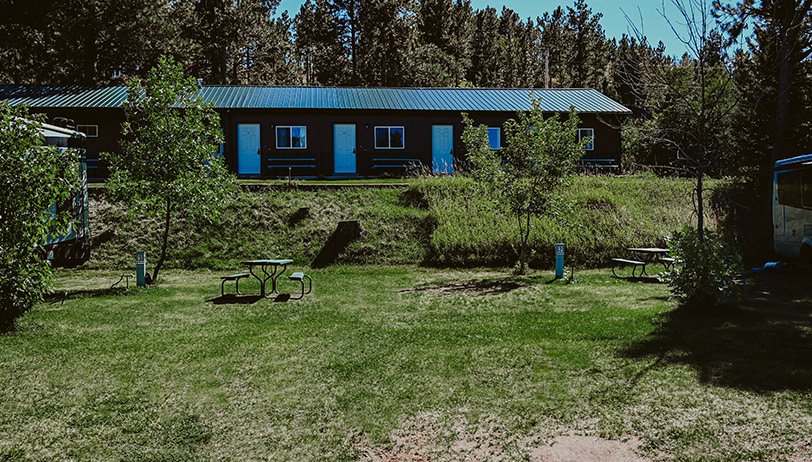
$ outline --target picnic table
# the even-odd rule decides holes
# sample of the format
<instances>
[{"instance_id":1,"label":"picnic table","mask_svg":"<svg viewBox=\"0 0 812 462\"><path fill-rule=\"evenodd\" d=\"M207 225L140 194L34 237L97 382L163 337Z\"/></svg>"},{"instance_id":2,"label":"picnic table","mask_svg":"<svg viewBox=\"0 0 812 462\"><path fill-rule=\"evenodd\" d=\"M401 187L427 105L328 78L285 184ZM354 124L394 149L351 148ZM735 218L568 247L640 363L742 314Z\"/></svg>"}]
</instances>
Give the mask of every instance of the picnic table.
<instances>
[{"instance_id":1,"label":"picnic table","mask_svg":"<svg viewBox=\"0 0 812 462\"><path fill-rule=\"evenodd\" d=\"M643 261L646 265L652 263L661 263L666 269L674 262L673 258L668 257L670 250L666 248L646 247L642 247L640 248L627 248L626 250L633 253L638 260ZM643 265L641 275L648 275L646 271L645 265Z\"/></svg>"},{"instance_id":2,"label":"picnic table","mask_svg":"<svg viewBox=\"0 0 812 462\"><path fill-rule=\"evenodd\" d=\"M251 260L243 261L242 264L248 266L250 274L260 281L261 292L260 295L266 297L266 285L268 280L272 280L271 293L278 293L276 289L277 285L277 280L281 275L285 273L287 265L293 263L293 259L265 259L263 260ZM259 267L263 273L254 272L254 267ZM273 271L269 273L268 269L273 266ZM281 270L278 269L281 265Z\"/></svg>"}]
</instances>

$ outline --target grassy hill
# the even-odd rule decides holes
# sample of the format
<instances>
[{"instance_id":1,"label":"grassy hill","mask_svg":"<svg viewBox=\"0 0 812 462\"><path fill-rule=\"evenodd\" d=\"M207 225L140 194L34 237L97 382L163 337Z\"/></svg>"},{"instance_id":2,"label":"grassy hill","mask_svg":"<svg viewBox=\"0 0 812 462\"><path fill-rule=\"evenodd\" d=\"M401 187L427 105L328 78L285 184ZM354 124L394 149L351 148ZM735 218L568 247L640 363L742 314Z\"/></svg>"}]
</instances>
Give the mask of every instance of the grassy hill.
<instances>
[{"instance_id":1,"label":"grassy hill","mask_svg":"<svg viewBox=\"0 0 812 462\"><path fill-rule=\"evenodd\" d=\"M360 220L366 233L339 256L339 263L366 264L420 264L436 266L510 266L516 261L515 243L517 234L515 222L478 191L471 179L462 177L412 179L406 188L372 189L302 190L252 185L237 202L221 204L225 213L217 222L194 221L181 217L173 226L167 266L178 268L234 268L243 259L284 256L308 263L316 256L341 220ZM553 261L553 243L563 242L568 246L567 261L580 267L602 266L625 247L665 245L664 238L694 219L691 204L691 182L650 177L613 177L581 176L565 192L573 206L572 212L558 223L552 220L536 221L530 240L533 250L529 263L536 267L549 267ZM159 229L157 221L135 216L122 205L108 202L103 188L93 190L90 204L93 245L91 260L85 265L94 268L131 268L136 251L145 250L149 257L158 255ZM297 213L301 207L310 207L309 217L300 218Z\"/></svg>"}]
</instances>

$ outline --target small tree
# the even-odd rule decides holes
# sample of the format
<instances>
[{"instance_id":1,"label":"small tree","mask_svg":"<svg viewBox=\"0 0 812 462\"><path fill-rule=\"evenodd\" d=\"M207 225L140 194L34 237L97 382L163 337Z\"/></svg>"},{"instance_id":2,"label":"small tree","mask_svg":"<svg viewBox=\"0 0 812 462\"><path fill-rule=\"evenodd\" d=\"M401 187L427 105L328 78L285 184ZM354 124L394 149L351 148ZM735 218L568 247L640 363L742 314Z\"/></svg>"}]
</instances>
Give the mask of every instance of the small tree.
<instances>
[{"instance_id":1,"label":"small tree","mask_svg":"<svg viewBox=\"0 0 812 462\"><path fill-rule=\"evenodd\" d=\"M151 279L156 280L165 260L172 220L180 213L193 217L212 218L218 214L222 202L234 185L233 175L229 174L222 158L217 155L222 138L219 117L210 104L195 96L197 88L194 78L185 78L181 66L170 57L162 56L157 67L151 69L145 80L135 79L129 82L128 96L123 105L127 120L123 125L121 148L118 153L104 153L112 174L107 186L113 198L135 206L143 215L160 217L163 226L160 244L160 255Z\"/></svg>"},{"instance_id":2,"label":"small tree","mask_svg":"<svg viewBox=\"0 0 812 462\"><path fill-rule=\"evenodd\" d=\"M70 217L67 213L55 216L51 212L52 206L65 200L78 182L78 171L77 154L73 149L60 152L53 146L42 146L41 117L29 115L25 107L14 108L5 103L0 103L0 192L2 199L0 203L0 332L12 329L16 319L42 299L50 287L50 266L44 259L40 245L44 243L48 234L56 230L66 229Z\"/></svg>"},{"instance_id":3,"label":"small tree","mask_svg":"<svg viewBox=\"0 0 812 462\"><path fill-rule=\"evenodd\" d=\"M519 248L520 274L524 274L528 253L527 247L531 229L531 218L561 214L564 208L559 189L565 186L586 146L590 140L578 141L578 127L579 119L573 107L563 121L558 114L545 118L539 102L531 93L532 110L518 113L518 120L510 119L504 125L506 144L499 150L491 149L486 126L475 127L467 114L463 114L464 124L463 140L466 145L474 176L498 202L504 204L517 222L520 236Z\"/></svg>"},{"instance_id":4,"label":"small tree","mask_svg":"<svg viewBox=\"0 0 812 462\"><path fill-rule=\"evenodd\" d=\"M657 129L650 132L656 136L654 143L670 147L677 153L672 167L677 171L693 178L695 185L692 198L696 219L696 232L686 229L676 235L672 243L672 250L677 262L668 277L672 292L684 306L718 304L727 300L735 284L734 277L739 264L737 253L722 243L716 235L711 232L712 239L706 241L705 210L705 179L719 160L730 154L731 119L739 107L739 98L735 87L733 63L728 53L728 44L713 18L710 0L670 0L670 4L677 10L682 19L677 29L675 22L664 15L665 2L661 14L688 51L679 63L654 62L645 72L648 87L646 94L661 96L654 109L657 119Z\"/></svg>"}]
</instances>

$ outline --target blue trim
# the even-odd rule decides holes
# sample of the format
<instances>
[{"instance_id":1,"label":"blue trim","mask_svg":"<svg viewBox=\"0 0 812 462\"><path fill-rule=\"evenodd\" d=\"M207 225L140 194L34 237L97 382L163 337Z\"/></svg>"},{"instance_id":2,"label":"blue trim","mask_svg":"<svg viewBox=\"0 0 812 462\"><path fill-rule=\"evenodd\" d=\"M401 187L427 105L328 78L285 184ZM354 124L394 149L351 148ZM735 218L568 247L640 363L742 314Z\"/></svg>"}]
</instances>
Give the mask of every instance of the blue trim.
<instances>
[{"instance_id":1,"label":"blue trim","mask_svg":"<svg viewBox=\"0 0 812 462\"><path fill-rule=\"evenodd\" d=\"M269 161L286 161L290 162L301 161L311 161L315 162L316 158L270 158Z\"/></svg>"},{"instance_id":2,"label":"blue trim","mask_svg":"<svg viewBox=\"0 0 812 462\"><path fill-rule=\"evenodd\" d=\"M279 168L316 168L316 166L314 165L272 165L267 167L270 169Z\"/></svg>"},{"instance_id":3,"label":"blue trim","mask_svg":"<svg viewBox=\"0 0 812 462\"><path fill-rule=\"evenodd\" d=\"M799 163L812 162L812 154L803 155L791 158L785 159L780 160L775 163L775 167Z\"/></svg>"}]
</instances>

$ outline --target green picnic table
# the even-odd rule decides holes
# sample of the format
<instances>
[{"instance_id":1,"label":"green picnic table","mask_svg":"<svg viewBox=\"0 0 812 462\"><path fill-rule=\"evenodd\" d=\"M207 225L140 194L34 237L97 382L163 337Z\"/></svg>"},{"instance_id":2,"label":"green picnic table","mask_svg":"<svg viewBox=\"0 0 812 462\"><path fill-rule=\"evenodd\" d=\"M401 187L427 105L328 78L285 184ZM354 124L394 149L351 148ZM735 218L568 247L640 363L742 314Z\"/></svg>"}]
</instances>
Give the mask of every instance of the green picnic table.
<instances>
[{"instance_id":1,"label":"green picnic table","mask_svg":"<svg viewBox=\"0 0 812 462\"><path fill-rule=\"evenodd\" d=\"M286 272L287 265L293 263L293 259L261 259L259 260L251 260L243 261L242 264L248 266L250 274L260 281L261 287L261 291L260 296L266 297L266 285L268 280L272 281L271 294L277 293L277 279ZM261 273L255 273L253 269L257 267L261 268ZM269 267L273 267L273 271L269 272ZM278 268L281 266L281 270Z\"/></svg>"}]
</instances>

